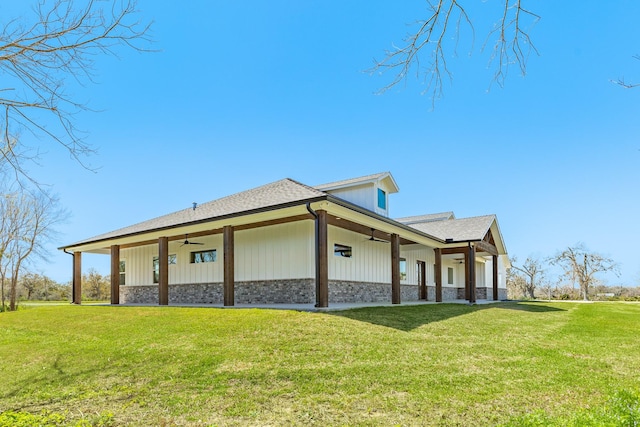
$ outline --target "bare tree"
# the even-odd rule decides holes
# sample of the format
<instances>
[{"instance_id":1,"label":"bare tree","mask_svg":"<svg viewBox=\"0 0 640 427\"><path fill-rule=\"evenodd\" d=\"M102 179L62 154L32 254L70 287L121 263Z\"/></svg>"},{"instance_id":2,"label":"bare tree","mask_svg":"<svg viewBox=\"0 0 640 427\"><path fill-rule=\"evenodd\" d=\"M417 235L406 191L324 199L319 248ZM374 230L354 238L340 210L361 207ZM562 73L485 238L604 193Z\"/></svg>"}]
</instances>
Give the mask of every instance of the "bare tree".
<instances>
[{"instance_id":1,"label":"bare tree","mask_svg":"<svg viewBox=\"0 0 640 427\"><path fill-rule=\"evenodd\" d=\"M66 212L59 207L57 198L42 192L33 195L26 192L6 194L0 197L0 216L2 222L0 240L0 279L4 288L5 282L9 282L9 310L15 310L18 290L19 276L25 266L35 257L45 258L44 244L55 235L54 226L66 218ZM4 291L3 293L3 308L4 306Z\"/></svg>"},{"instance_id":2,"label":"bare tree","mask_svg":"<svg viewBox=\"0 0 640 427\"><path fill-rule=\"evenodd\" d=\"M94 72L94 58L98 55L115 55L115 49L124 45L137 50L143 50L137 43L148 41L147 35L149 27L137 21L135 0L91 0L80 2L72 0L39 0L31 14L5 21L0 30L0 75L3 83L0 89L0 131L2 135L0 146L0 166L8 173L13 174L19 183L23 177L33 182L25 169L25 162L38 159L39 149L23 145L20 135L25 131L59 144L68 150L71 156L84 165L83 158L94 150L83 139L85 135L76 125L75 114L89 108L86 104L77 100L65 90L65 83L70 80L82 83L93 82Z\"/></svg>"},{"instance_id":3,"label":"bare tree","mask_svg":"<svg viewBox=\"0 0 640 427\"><path fill-rule=\"evenodd\" d=\"M423 76L427 86L423 93L430 93L433 100L441 96L443 89L443 77L453 78L446 59L455 53L460 39L461 25L467 26L475 39L475 30L472 19L468 13L463 0L426 0L429 9L427 19L416 22L417 30L407 35L403 44L385 52L385 58L377 62L370 71L383 73L391 71L395 73L390 83L383 87L379 92L384 92L404 81L414 68L417 77ZM541 18L523 6L523 0L502 0L495 25L488 32L488 36L481 49L491 45L490 62L494 64L494 81L502 86L511 65L517 65L522 75L526 74L527 60L531 52L538 53L529 35L532 26ZM421 70L421 56L428 56L427 66Z\"/></svg>"},{"instance_id":4,"label":"bare tree","mask_svg":"<svg viewBox=\"0 0 640 427\"><path fill-rule=\"evenodd\" d=\"M511 262L512 269L514 269L518 272L513 274L519 274L523 280L519 281L523 287L523 295L527 296L535 300L535 293L536 287L541 286L544 279L544 271L541 261L535 257L529 256L521 266L516 266L517 260L514 256Z\"/></svg>"},{"instance_id":5,"label":"bare tree","mask_svg":"<svg viewBox=\"0 0 640 427\"><path fill-rule=\"evenodd\" d=\"M584 300L588 300L590 288L597 283L596 274L610 271L619 276L618 264L609 258L594 252L590 252L583 243L578 243L573 247L569 247L550 259L551 264L560 266L564 271L565 276L569 279L578 284Z\"/></svg>"}]
</instances>

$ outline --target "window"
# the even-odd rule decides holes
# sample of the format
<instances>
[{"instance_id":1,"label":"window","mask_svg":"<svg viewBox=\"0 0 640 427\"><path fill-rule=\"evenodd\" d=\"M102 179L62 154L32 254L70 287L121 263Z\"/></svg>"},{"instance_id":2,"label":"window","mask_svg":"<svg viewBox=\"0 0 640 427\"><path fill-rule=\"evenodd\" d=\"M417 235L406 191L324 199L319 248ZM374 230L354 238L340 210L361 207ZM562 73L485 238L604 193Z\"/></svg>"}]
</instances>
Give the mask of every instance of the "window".
<instances>
[{"instance_id":1,"label":"window","mask_svg":"<svg viewBox=\"0 0 640 427\"><path fill-rule=\"evenodd\" d=\"M447 271L448 275L448 284L454 284L454 270L452 267L448 267Z\"/></svg>"},{"instance_id":2,"label":"window","mask_svg":"<svg viewBox=\"0 0 640 427\"><path fill-rule=\"evenodd\" d=\"M119 279L120 285L126 285L126 264L125 260L120 260L119 263Z\"/></svg>"},{"instance_id":3,"label":"window","mask_svg":"<svg viewBox=\"0 0 640 427\"><path fill-rule=\"evenodd\" d=\"M200 263L215 262L217 258L216 250L214 249L212 250L207 250L203 251L191 252L190 257L190 263Z\"/></svg>"},{"instance_id":4,"label":"window","mask_svg":"<svg viewBox=\"0 0 640 427\"><path fill-rule=\"evenodd\" d=\"M344 245L338 244L334 244L334 255L336 256L350 258L352 257L352 247Z\"/></svg>"},{"instance_id":5,"label":"window","mask_svg":"<svg viewBox=\"0 0 640 427\"><path fill-rule=\"evenodd\" d=\"M153 283L159 283L159 257L154 257L153 260ZM175 254L172 254L168 255L168 263L169 265L173 265L177 264L177 257Z\"/></svg>"},{"instance_id":6,"label":"window","mask_svg":"<svg viewBox=\"0 0 640 427\"><path fill-rule=\"evenodd\" d=\"M378 189L378 198L377 202L378 208L382 209L386 209L386 204L387 206L386 199L386 195L385 191L379 188Z\"/></svg>"},{"instance_id":7,"label":"window","mask_svg":"<svg viewBox=\"0 0 640 427\"><path fill-rule=\"evenodd\" d=\"M407 266L406 259L402 258L400 258L399 271L400 269L400 280L406 280L407 278Z\"/></svg>"},{"instance_id":8,"label":"window","mask_svg":"<svg viewBox=\"0 0 640 427\"><path fill-rule=\"evenodd\" d=\"M416 273L417 281L418 285L421 285L423 283L422 272L422 266L423 262L421 261L417 261L416 264Z\"/></svg>"}]
</instances>

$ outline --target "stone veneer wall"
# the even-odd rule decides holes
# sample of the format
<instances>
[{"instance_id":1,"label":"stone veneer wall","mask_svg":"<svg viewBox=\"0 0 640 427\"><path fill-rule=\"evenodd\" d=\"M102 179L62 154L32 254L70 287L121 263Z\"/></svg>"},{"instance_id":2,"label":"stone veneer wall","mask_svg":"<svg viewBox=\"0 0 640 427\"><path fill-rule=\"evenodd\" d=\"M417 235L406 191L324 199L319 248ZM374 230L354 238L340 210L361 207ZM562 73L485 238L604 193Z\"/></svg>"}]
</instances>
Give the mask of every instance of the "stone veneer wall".
<instances>
[{"instance_id":1,"label":"stone veneer wall","mask_svg":"<svg viewBox=\"0 0 640 427\"><path fill-rule=\"evenodd\" d=\"M372 302L391 302L391 284L385 283L366 283L350 281L329 281L329 303ZM414 301L418 300L418 285L401 285L401 301Z\"/></svg>"},{"instance_id":2,"label":"stone veneer wall","mask_svg":"<svg viewBox=\"0 0 640 427\"><path fill-rule=\"evenodd\" d=\"M315 279L292 279L288 280L255 281L243 282L236 282L234 286L235 292L234 298L236 303L241 304L263 304L286 303L300 304L315 303Z\"/></svg>"},{"instance_id":3,"label":"stone veneer wall","mask_svg":"<svg viewBox=\"0 0 640 427\"><path fill-rule=\"evenodd\" d=\"M235 282L234 300L236 304L304 303L315 303L315 279L295 279L293 280L253 281L245 282ZM197 284L169 284L169 304L181 303L186 304L223 304L223 283L199 283ZM152 285L140 286L130 285L120 287L120 301L124 304L128 303L137 304L158 304L158 285Z\"/></svg>"},{"instance_id":4,"label":"stone veneer wall","mask_svg":"<svg viewBox=\"0 0 640 427\"><path fill-rule=\"evenodd\" d=\"M493 300L493 287L478 287L476 290L476 299L482 299ZM498 300L507 300L507 290L503 288L498 288Z\"/></svg>"},{"instance_id":5,"label":"stone veneer wall","mask_svg":"<svg viewBox=\"0 0 640 427\"><path fill-rule=\"evenodd\" d=\"M263 304L286 303L308 304L315 303L315 279L290 279L280 280L235 282L235 304ZM374 302L391 302L391 285L383 283L367 283L347 281L329 281L329 303ZM199 284L177 284L169 285L169 304L183 303L190 304L223 304L223 285L219 283L201 283ZM124 304L158 304L158 285L137 286L133 285L120 286L120 301ZM417 301L419 296L419 285L401 285L401 301ZM464 299L464 288L443 287L443 301L458 299ZM427 301L435 301L435 286L427 286ZM488 291L492 292L490 288L477 288L477 299L485 299ZM499 296L501 300L506 299L506 289L499 289Z\"/></svg>"},{"instance_id":6,"label":"stone veneer wall","mask_svg":"<svg viewBox=\"0 0 640 427\"><path fill-rule=\"evenodd\" d=\"M124 285L119 287L120 299L120 304L159 304L158 285L139 286Z\"/></svg>"}]
</instances>

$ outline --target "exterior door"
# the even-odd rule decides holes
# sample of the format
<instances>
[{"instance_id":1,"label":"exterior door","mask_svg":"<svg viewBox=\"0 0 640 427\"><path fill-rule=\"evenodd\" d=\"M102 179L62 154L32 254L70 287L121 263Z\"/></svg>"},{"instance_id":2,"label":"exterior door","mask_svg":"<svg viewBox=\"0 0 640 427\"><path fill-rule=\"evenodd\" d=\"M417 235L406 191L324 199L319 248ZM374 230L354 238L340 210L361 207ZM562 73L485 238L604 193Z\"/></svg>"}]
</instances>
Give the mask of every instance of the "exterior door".
<instances>
[{"instance_id":1,"label":"exterior door","mask_svg":"<svg viewBox=\"0 0 640 427\"><path fill-rule=\"evenodd\" d=\"M416 266L418 280L419 290L419 300L428 300L427 294L426 281L426 263L423 261L417 261Z\"/></svg>"}]
</instances>

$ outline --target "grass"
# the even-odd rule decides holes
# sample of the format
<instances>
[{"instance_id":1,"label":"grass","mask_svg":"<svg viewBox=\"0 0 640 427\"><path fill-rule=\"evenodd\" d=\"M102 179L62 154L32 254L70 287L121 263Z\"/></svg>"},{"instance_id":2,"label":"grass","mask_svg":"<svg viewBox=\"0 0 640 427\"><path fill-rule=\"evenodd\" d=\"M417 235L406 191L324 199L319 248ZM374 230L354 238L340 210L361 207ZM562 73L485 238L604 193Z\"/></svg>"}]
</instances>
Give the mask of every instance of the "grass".
<instances>
[{"instance_id":1,"label":"grass","mask_svg":"<svg viewBox=\"0 0 640 427\"><path fill-rule=\"evenodd\" d=\"M638 386L640 378L640 305L628 303L509 303L494 305L471 306L451 304L361 309L341 312L313 313L274 310L150 307L68 306L39 306L0 315L0 425L11 425L3 419L22 418L25 425L441 425L604 425L613 418L612 425L636 425L640 417Z\"/></svg>"}]
</instances>

